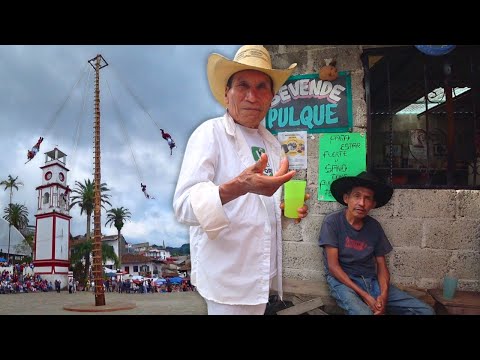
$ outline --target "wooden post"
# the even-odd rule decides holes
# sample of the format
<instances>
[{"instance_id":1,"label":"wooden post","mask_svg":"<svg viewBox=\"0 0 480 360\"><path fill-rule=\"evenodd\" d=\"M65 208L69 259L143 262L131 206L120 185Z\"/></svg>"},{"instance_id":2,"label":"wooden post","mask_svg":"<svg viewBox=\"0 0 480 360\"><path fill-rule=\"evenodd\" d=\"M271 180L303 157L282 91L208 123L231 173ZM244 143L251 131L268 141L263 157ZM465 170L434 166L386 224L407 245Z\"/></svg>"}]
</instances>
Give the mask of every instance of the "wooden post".
<instances>
[{"instance_id":1,"label":"wooden post","mask_svg":"<svg viewBox=\"0 0 480 360\"><path fill-rule=\"evenodd\" d=\"M95 286L95 306L101 306L106 304L103 283L102 254L101 241L101 176L100 153L100 98L99 75L99 70L108 65L101 55L97 55L94 59L89 60L89 63L94 67L96 74L95 82L94 127L94 189L95 193L94 204L94 232L93 255L93 266L92 264Z\"/></svg>"}]
</instances>

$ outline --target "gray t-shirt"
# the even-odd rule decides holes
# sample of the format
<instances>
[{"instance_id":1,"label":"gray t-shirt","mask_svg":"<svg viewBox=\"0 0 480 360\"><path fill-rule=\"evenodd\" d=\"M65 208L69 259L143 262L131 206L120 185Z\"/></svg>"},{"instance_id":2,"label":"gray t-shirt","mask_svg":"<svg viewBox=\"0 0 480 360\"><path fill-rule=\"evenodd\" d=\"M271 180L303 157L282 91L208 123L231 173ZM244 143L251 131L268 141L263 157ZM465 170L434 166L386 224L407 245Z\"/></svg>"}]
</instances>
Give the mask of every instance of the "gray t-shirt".
<instances>
[{"instance_id":1,"label":"gray t-shirt","mask_svg":"<svg viewBox=\"0 0 480 360\"><path fill-rule=\"evenodd\" d=\"M385 234L379 222L375 219L369 216L364 219L364 226L359 230L354 229L348 222L345 215L346 208L340 210L327 215L322 224L319 241L320 246L330 245L338 249L339 263L343 270L350 276L361 276L372 277L376 276L376 262L375 257L384 255L391 251L392 247ZM325 270L328 275L328 269L326 253L324 248L324 260Z\"/></svg>"}]
</instances>

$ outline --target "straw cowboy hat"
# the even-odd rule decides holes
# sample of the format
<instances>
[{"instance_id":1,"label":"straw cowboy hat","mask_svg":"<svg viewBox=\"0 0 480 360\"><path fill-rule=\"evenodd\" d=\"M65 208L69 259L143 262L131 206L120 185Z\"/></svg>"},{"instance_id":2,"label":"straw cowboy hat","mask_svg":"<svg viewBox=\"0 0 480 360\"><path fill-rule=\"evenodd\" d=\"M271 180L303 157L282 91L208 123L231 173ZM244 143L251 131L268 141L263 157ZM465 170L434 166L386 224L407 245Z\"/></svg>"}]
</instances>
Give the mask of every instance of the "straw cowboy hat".
<instances>
[{"instance_id":1,"label":"straw cowboy hat","mask_svg":"<svg viewBox=\"0 0 480 360\"><path fill-rule=\"evenodd\" d=\"M219 54L214 53L209 56L207 66L207 74L210 88L216 100L224 107L225 105L225 92L227 81L234 73L245 70L258 70L268 75L273 81L273 91L275 95L281 87L292 73L297 65L296 63L291 64L287 70L272 69L271 57L266 48L261 45L243 45L237 52L233 60L230 60Z\"/></svg>"},{"instance_id":2,"label":"straw cowboy hat","mask_svg":"<svg viewBox=\"0 0 480 360\"><path fill-rule=\"evenodd\" d=\"M388 203L393 194L393 188L376 177L374 174L363 171L356 176L350 176L339 178L332 182L330 188L332 194L336 201L346 206L346 204L343 199L343 195L349 192L355 187L365 187L374 191L374 198L376 202L375 208L381 207Z\"/></svg>"}]
</instances>

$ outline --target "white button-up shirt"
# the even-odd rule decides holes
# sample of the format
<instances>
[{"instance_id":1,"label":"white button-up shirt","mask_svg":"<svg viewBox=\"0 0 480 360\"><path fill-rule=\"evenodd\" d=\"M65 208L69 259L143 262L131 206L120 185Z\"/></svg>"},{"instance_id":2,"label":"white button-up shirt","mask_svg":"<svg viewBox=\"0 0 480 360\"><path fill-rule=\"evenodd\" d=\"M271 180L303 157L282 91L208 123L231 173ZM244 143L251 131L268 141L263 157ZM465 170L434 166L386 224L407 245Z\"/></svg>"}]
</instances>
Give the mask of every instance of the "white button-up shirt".
<instances>
[{"instance_id":1,"label":"white button-up shirt","mask_svg":"<svg viewBox=\"0 0 480 360\"><path fill-rule=\"evenodd\" d=\"M269 291L271 228L267 211L264 203L258 194L248 193L223 205L219 193L219 186L237 176L248 167L255 163L250 149L241 132L237 130L234 122L228 113L222 117L211 119L200 125L192 134L187 145L173 200L173 205L176 217L179 222L190 225L190 247L192 264L191 281L197 288L202 297L219 303L235 305L253 305L268 302ZM282 238L280 202L282 187L273 195L276 221L276 235L277 252L277 276L273 280L273 286L282 296ZM260 124L259 133L264 141L270 164L274 174L279 168L281 157L285 156L278 140Z\"/></svg>"}]
</instances>

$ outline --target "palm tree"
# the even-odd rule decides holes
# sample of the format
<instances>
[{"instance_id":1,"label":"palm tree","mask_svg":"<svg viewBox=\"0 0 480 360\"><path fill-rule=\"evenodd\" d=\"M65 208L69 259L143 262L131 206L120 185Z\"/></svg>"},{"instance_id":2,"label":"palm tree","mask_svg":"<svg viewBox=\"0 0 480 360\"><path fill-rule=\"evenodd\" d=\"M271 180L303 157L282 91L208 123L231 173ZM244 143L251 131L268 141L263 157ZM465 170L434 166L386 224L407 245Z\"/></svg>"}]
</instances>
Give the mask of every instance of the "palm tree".
<instances>
[{"instance_id":1,"label":"palm tree","mask_svg":"<svg viewBox=\"0 0 480 360\"><path fill-rule=\"evenodd\" d=\"M9 204L9 206L4 208L5 215L2 217L18 230L21 231L27 227L28 223L28 210L25 205L17 204Z\"/></svg>"},{"instance_id":2,"label":"palm tree","mask_svg":"<svg viewBox=\"0 0 480 360\"><path fill-rule=\"evenodd\" d=\"M72 194L78 194L72 196L71 199L72 201L69 208L71 209L73 206L78 205L80 208L80 214L86 213L87 219L87 231L86 236L88 241L90 239L91 231L91 218L94 208L95 191L94 182L89 179L86 179L83 184L78 181L75 182L76 188L72 192ZM106 187L106 183L102 183L100 187L101 197L101 205L105 210L104 204L107 204L111 206L111 204L108 200L110 195L104 193L110 190Z\"/></svg>"},{"instance_id":3,"label":"palm tree","mask_svg":"<svg viewBox=\"0 0 480 360\"><path fill-rule=\"evenodd\" d=\"M4 191L5 191L10 188L10 198L9 205L11 205L12 201L13 191L14 187L18 192L18 187L24 184L20 181L18 181L18 176L14 178L10 175L8 175L8 179L0 182L0 186L4 185L5 187ZM9 221L9 227L8 248L8 254L7 259L9 262L10 258L10 240L11 234L10 230L11 224Z\"/></svg>"},{"instance_id":4,"label":"palm tree","mask_svg":"<svg viewBox=\"0 0 480 360\"><path fill-rule=\"evenodd\" d=\"M31 254L33 247L28 248L22 245L26 239L24 232L28 225L28 210L25 205L17 204L9 204L4 210L5 215L2 217L9 222L9 232L11 230L10 226L14 226L18 230L24 235L24 241L22 244L18 244L15 248L15 253L27 252ZM32 236L32 244L33 242L33 234Z\"/></svg>"},{"instance_id":5,"label":"palm tree","mask_svg":"<svg viewBox=\"0 0 480 360\"><path fill-rule=\"evenodd\" d=\"M125 221L130 220L131 213L127 209L122 207L118 208L112 208L107 211L107 221L105 224L106 227L109 223L111 228L112 224L115 226L118 232L118 238L117 236L118 246L118 254L119 262L118 266L121 267L121 260L123 253L125 245L122 237L121 236L121 229L123 228Z\"/></svg>"},{"instance_id":6,"label":"palm tree","mask_svg":"<svg viewBox=\"0 0 480 360\"><path fill-rule=\"evenodd\" d=\"M102 243L102 261L104 266L108 260L112 260L114 263L115 268L118 268L119 263L119 259L116 254L112 245L109 245L105 243Z\"/></svg>"}]
</instances>

